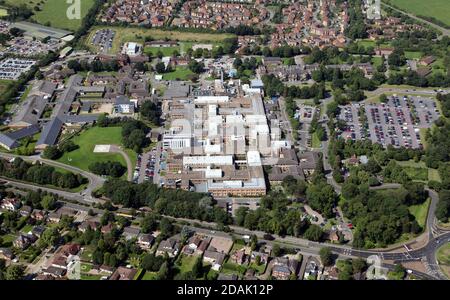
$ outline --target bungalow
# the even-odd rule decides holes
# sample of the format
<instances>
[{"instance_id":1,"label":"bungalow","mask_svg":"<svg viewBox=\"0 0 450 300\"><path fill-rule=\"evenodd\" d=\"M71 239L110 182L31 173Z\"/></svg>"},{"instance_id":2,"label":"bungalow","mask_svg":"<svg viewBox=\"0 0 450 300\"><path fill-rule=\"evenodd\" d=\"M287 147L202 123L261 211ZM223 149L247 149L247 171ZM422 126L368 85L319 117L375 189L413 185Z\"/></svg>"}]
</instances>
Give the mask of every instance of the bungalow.
<instances>
[{"instance_id":1,"label":"bungalow","mask_svg":"<svg viewBox=\"0 0 450 300\"><path fill-rule=\"evenodd\" d=\"M46 275L51 276L56 278L60 278L64 276L66 276L65 275L67 271L66 269L59 268L57 267L51 266L43 270L43 275Z\"/></svg>"},{"instance_id":2,"label":"bungalow","mask_svg":"<svg viewBox=\"0 0 450 300\"><path fill-rule=\"evenodd\" d=\"M56 212L52 212L50 213L49 213L48 217L48 221L52 223L59 223L61 219L61 213Z\"/></svg>"},{"instance_id":3,"label":"bungalow","mask_svg":"<svg viewBox=\"0 0 450 300\"><path fill-rule=\"evenodd\" d=\"M0 258L3 259L8 260L12 260L14 258L14 254L13 253L11 250L12 249L6 248L0 248Z\"/></svg>"},{"instance_id":4,"label":"bungalow","mask_svg":"<svg viewBox=\"0 0 450 300\"><path fill-rule=\"evenodd\" d=\"M100 226L100 225L99 221L93 219L89 219L84 221L79 225L78 229L82 232L84 232L89 228L94 231L97 230Z\"/></svg>"},{"instance_id":5,"label":"bungalow","mask_svg":"<svg viewBox=\"0 0 450 300\"><path fill-rule=\"evenodd\" d=\"M33 240L30 235L26 235L20 234L13 243L13 246L20 249L25 249L32 244Z\"/></svg>"},{"instance_id":6,"label":"bungalow","mask_svg":"<svg viewBox=\"0 0 450 300\"><path fill-rule=\"evenodd\" d=\"M125 238L126 240L130 240L134 238L137 238L140 233L140 229L135 227L125 227L122 234Z\"/></svg>"},{"instance_id":7,"label":"bungalow","mask_svg":"<svg viewBox=\"0 0 450 300\"><path fill-rule=\"evenodd\" d=\"M43 210L34 209L31 214L31 218L37 221L41 221L45 219L46 215L46 212Z\"/></svg>"},{"instance_id":8,"label":"bungalow","mask_svg":"<svg viewBox=\"0 0 450 300\"><path fill-rule=\"evenodd\" d=\"M111 232L114 227L115 226L111 223L108 223L108 224L101 227L101 233L103 234L107 234Z\"/></svg>"},{"instance_id":9,"label":"bungalow","mask_svg":"<svg viewBox=\"0 0 450 300\"><path fill-rule=\"evenodd\" d=\"M204 253L203 257L203 261L206 263L208 263L212 264L212 269L216 271L219 271L225 259L225 254L223 253L215 252L217 251L206 250Z\"/></svg>"},{"instance_id":10,"label":"bungalow","mask_svg":"<svg viewBox=\"0 0 450 300\"><path fill-rule=\"evenodd\" d=\"M233 253L230 258L231 261L237 264L242 265L246 263L247 263L248 259L247 255L245 253L245 248L238 250Z\"/></svg>"},{"instance_id":11,"label":"bungalow","mask_svg":"<svg viewBox=\"0 0 450 300\"><path fill-rule=\"evenodd\" d=\"M19 211L19 213L22 217L26 217L30 215L32 211L32 208L30 206L26 206L26 205L22 207L21 207Z\"/></svg>"},{"instance_id":12,"label":"bungalow","mask_svg":"<svg viewBox=\"0 0 450 300\"><path fill-rule=\"evenodd\" d=\"M427 56L419 60L419 64L424 66L428 66L432 64L432 63L436 61L436 58L433 56Z\"/></svg>"},{"instance_id":13,"label":"bungalow","mask_svg":"<svg viewBox=\"0 0 450 300\"><path fill-rule=\"evenodd\" d=\"M15 198L4 198L1 202L0 208L5 209L11 211L16 211L21 205L21 201Z\"/></svg>"},{"instance_id":14,"label":"bungalow","mask_svg":"<svg viewBox=\"0 0 450 300\"><path fill-rule=\"evenodd\" d=\"M114 272L109 279L110 280L133 280L137 272L137 270L132 268L120 267L118 267Z\"/></svg>"},{"instance_id":15,"label":"bungalow","mask_svg":"<svg viewBox=\"0 0 450 300\"><path fill-rule=\"evenodd\" d=\"M269 258L269 254L262 252L253 251L250 258L252 263L256 261L256 257L260 256L260 260L261 264L267 264Z\"/></svg>"},{"instance_id":16,"label":"bungalow","mask_svg":"<svg viewBox=\"0 0 450 300\"><path fill-rule=\"evenodd\" d=\"M149 234L139 234L137 243L138 243L139 246L144 249L150 249L153 244L155 240L155 238L153 235Z\"/></svg>"},{"instance_id":17,"label":"bungalow","mask_svg":"<svg viewBox=\"0 0 450 300\"><path fill-rule=\"evenodd\" d=\"M43 233L43 232L47 229L43 226L37 225L39 226L34 226L31 232L33 235L39 238L41 237Z\"/></svg>"},{"instance_id":18,"label":"bungalow","mask_svg":"<svg viewBox=\"0 0 450 300\"><path fill-rule=\"evenodd\" d=\"M272 272L272 276L276 278L278 280L287 280L292 275L297 275L298 265L298 261L296 260L283 257L279 257L275 258L273 267Z\"/></svg>"},{"instance_id":19,"label":"bungalow","mask_svg":"<svg viewBox=\"0 0 450 300\"><path fill-rule=\"evenodd\" d=\"M175 257L178 253L180 249L180 243L177 241L173 239L166 239L168 240L163 240L159 245L157 250L156 253L157 256L163 255L166 253L167 253L169 257Z\"/></svg>"}]
</instances>

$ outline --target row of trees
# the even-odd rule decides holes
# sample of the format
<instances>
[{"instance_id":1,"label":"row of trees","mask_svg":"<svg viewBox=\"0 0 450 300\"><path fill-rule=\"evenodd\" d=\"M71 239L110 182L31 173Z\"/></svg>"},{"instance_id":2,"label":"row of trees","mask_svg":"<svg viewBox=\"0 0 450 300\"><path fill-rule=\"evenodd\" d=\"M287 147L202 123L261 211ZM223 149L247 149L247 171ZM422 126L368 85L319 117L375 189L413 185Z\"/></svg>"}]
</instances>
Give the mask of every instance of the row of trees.
<instances>
[{"instance_id":1,"label":"row of trees","mask_svg":"<svg viewBox=\"0 0 450 300\"><path fill-rule=\"evenodd\" d=\"M105 162L96 162L89 165L89 170L95 174L100 175L104 175L118 178L119 177L120 177L125 173L126 169L121 163L113 161L109 161Z\"/></svg>"},{"instance_id":2,"label":"row of trees","mask_svg":"<svg viewBox=\"0 0 450 300\"><path fill-rule=\"evenodd\" d=\"M50 184L62 188L69 188L67 189L75 188L86 182L86 178L85 178L79 174L75 174L70 172L64 173L58 172L54 167L39 163L32 164L25 161L20 158L15 158L13 162L11 163L4 159L0 159L0 174L9 178L31 182L41 185L45 185Z\"/></svg>"},{"instance_id":3,"label":"row of trees","mask_svg":"<svg viewBox=\"0 0 450 300\"><path fill-rule=\"evenodd\" d=\"M188 192L183 190L163 189L151 183L134 184L123 180L113 179L106 181L102 189L103 194L110 199L115 204L120 204L129 207L138 208L144 206L148 206L157 213L175 217L195 219L214 222L222 224L230 224L232 220L230 216L222 209L214 205L212 198L204 194Z\"/></svg>"}]
</instances>

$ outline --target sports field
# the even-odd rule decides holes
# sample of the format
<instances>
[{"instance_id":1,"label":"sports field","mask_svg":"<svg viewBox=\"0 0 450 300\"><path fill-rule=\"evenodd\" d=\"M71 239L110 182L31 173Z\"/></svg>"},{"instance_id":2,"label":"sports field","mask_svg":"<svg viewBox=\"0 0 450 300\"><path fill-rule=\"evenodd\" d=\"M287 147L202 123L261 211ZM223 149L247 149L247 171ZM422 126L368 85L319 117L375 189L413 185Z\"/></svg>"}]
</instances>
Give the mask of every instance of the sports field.
<instances>
[{"instance_id":1,"label":"sports field","mask_svg":"<svg viewBox=\"0 0 450 300\"><path fill-rule=\"evenodd\" d=\"M49 25L52 27L70 30L73 31L77 30L81 25L82 20L94 3L94 0L83 0L79 1L81 5L80 10L80 19L69 19L68 15L67 13L72 4L68 4L66 0L6 0L6 2L12 5L26 4L27 6L31 8L34 14L32 17L37 23L44 25ZM39 10L35 10L35 6L39 8Z\"/></svg>"},{"instance_id":2,"label":"sports field","mask_svg":"<svg viewBox=\"0 0 450 300\"><path fill-rule=\"evenodd\" d=\"M450 2L447 0L390 0L386 3L390 3L403 10L411 13L418 16L423 16L432 17L444 23L448 26L450 26Z\"/></svg>"},{"instance_id":3,"label":"sports field","mask_svg":"<svg viewBox=\"0 0 450 300\"><path fill-rule=\"evenodd\" d=\"M125 166L127 165L125 160L121 154L115 153L95 153L93 152L95 145L104 145L108 144L121 145L121 127L93 127L82 132L71 140L80 147L72 152L65 153L62 157L57 160L60 162L77 167L87 171L90 164L96 162L116 161ZM132 150L126 149L125 151L134 165L136 161L137 155Z\"/></svg>"},{"instance_id":4,"label":"sports field","mask_svg":"<svg viewBox=\"0 0 450 300\"><path fill-rule=\"evenodd\" d=\"M115 31L116 33L112 43L111 53L118 53L122 45L127 42L133 42L144 43L146 37L150 37L156 40L163 40L165 39L186 42L217 43L234 36L231 34L222 34L200 33L175 31L171 31L151 28L151 29L144 28L108 26L93 26L85 41L85 45L91 48L94 48L91 43L93 37L96 31L109 28ZM181 43L184 48L186 48L186 43ZM185 49L180 49L180 53L187 50Z\"/></svg>"}]
</instances>

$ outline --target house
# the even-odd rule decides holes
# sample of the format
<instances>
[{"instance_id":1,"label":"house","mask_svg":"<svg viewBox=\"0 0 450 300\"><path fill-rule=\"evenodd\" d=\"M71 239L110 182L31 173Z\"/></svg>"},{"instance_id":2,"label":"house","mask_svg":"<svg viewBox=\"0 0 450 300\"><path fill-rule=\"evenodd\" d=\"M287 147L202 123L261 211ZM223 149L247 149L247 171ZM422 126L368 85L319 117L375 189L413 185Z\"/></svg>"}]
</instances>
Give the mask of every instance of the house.
<instances>
[{"instance_id":1,"label":"house","mask_svg":"<svg viewBox=\"0 0 450 300\"><path fill-rule=\"evenodd\" d=\"M247 263L248 259L247 255L245 253L245 248L238 250L233 253L230 258L230 260L234 263L239 264L237 265L242 265L246 263Z\"/></svg>"},{"instance_id":2,"label":"house","mask_svg":"<svg viewBox=\"0 0 450 300\"><path fill-rule=\"evenodd\" d=\"M61 219L61 213L57 212L52 212L50 213L49 213L48 217L48 221L52 223L59 223Z\"/></svg>"},{"instance_id":3,"label":"house","mask_svg":"<svg viewBox=\"0 0 450 300\"><path fill-rule=\"evenodd\" d=\"M133 280L137 272L137 270L132 268L120 267L118 267L114 272L109 279L110 280Z\"/></svg>"},{"instance_id":4,"label":"house","mask_svg":"<svg viewBox=\"0 0 450 300\"><path fill-rule=\"evenodd\" d=\"M125 96L117 96L117 97L114 103L114 112L118 114L133 114L135 111L135 104L132 102L131 102L129 98Z\"/></svg>"},{"instance_id":5,"label":"house","mask_svg":"<svg viewBox=\"0 0 450 300\"><path fill-rule=\"evenodd\" d=\"M99 267L99 271L103 273L109 274L109 275L113 274L114 270L114 267L111 267L106 265L102 265Z\"/></svg>"},{"instance_id":6,"label":"house","mask_svg":"<svg viewBox=\"0 0 450 300\"><path fill-rule=\"evenodd\" d=\"M43 232L47 229L43 226L37 225L39 226L34 226L31 232L33 235L39 238L41 237L43 233Z\"/></svg>"},{"instance_id":7,"label":"house","mask_svg":"<svg viewBox=\"0 0 450 300\"><path fill-rule=\"evenodd\" d=\"M111 232L114 227L115 226L111 223L108 223L108 224L101 227L101 233L103 234L107 234Z\"/></svg>"},{"instance_id":8,"label":"house","mask_svg":"<svg viewBox=\"0 0 450 300\"><path fill-rule=\"evenodd\" d=\"M20 200L15 198L4 198L1 202L0 208L5 209L11 211L15 211L20 208L21 204Z\"/></svg>"},{"instance_id":9,"label":"house","mask_svg":"<svg viewBox=\"0 0 450 300\"><path fill-rule=\"evenodd\" d=\"M425 66L429 66L430 65L436 61L436 58L433 56L427 56L420 59L418 63L421 65Z\"/></svg>"},{"instance_id":10,"label":"house","mask_svg":"<svg viewBox=\"0 0 450 300\"><path fill-rule=\"evenodd\" d=\"M32 244L35 240L35 237L33 241L33 239L31 235L26 235L20 234L13 243L13 246L20 249L25 249Z\"/></svg>"},{"instance_id":11,"label":"house","mask_svg":"<svg viewBox=\"0 0 450 300\"><path fill-rule=\"evenodd\" d=\"M315 260L311 259L307 264L305 268L304 275L304 279L308 279L308 277L313 276L311 277L316 277L318 273L319 269L319 262L318 262Z\"/></svg>"},{"instance_id":12,"label":"house","mask_svg":"<svg viewBox=\"0 0 450 300\"><path fill-rule=\"evenodd\" d=\"M261 252L253 251L251 254L251 261L252 263L256 261L256 257L260 256L260 260L261 264L267 264L269 258L269 254Z\"/></svg>"},{"instance_id":13,"label":"house","mask_svg":"<svg viewBox=\"0 0 450 300\"><path fill-rule=\"evenodd\" d=\"M12 251L10 250L12 249L6 248L0 248L0 259L11 260L14 258L14 255Z\"/></svg>"},{"instance_id":14,"label":"house","mask_svg":"<svg viewBox=\"0 0 450 300\"><path fill-rule=\"evenodd\" d=\"M126 240L130 240L134 238L137 238L140 232L140 229L135 227L125 227L122 234L125 238Z\"/></svg>"},{"instance_id":15,"label":"house","mask_svg":"<svg viewBox=\"0 0 450 300\"><path fill-rule=\"evenodd\" d=\"M78 229L82 232L84 232L89 228L94 231L97 230L100 226L100 222L95 219L89 219L84 221L79 225Z\"/></svg>"},{"instance_id":16,"label":"house","mask_svg":"<svg viewBox=\"0 0 450 300\"><path fill-rule=\"evenodd\" d=\"M2 133L0 133L0 146L1 146L9 151L13 149L18 148L20 145L20 143L15 140L11 138L7 135Z\"/></svg>"},{"instance_id":17,"label":"house","mask_svg":"<svg viewBox=\"0 0 450 300\"><path fill-rule=\"evenodd\" d=\"M155 240L155 238L153 235L149 234L142 234L142 233L138 235L138 240L137 242L140 247L144 249L150 249L153 244Z\"/></svg>"},{"instance_id":18,"label":"house","mask_svg":"<svg viewBox=\"0 0 450 300\"><path fill-rule=\"evenodd\" d=\"M175 257L178 253L180 249L180 243L174 239L169 239L161 241L156 252L156 256L163 255L165 254L163 253L167 253L169 257Z\"/></svg>"},{"instance_id":19,"label":"house","mask_svg":"<svg viewBox=\"0 0 450 300\"><path fill-rule=\"evenodd\" d=\"M43 210L34 209L31 214L31 218L37 221L41 221L45 219L46 215L46 212Z\"/></svg>"},{"instance_id":20,"label":"house","mask_svg":"<svg viewBox=\"0 0 450 300\"><path fill-rule=\"evenodd\" d=\"M300 168L302 169L305 176L307 177L311 176L314 172L317 165L317 163L319 159L318 153L309 151L305 152L298 155Z\"/></svg>"},{"instance_id":21,"label":"house","mask_svg":"<svg viewBox=\"0 0 450 300\"><path fill-rule=\"evenodd\" d=\"M278 280L285 280L289 279L291 275L297 276L298 266L298 261L294 259L292 259L285 257L276 257L274 261L273 267L272 270L272 276L276 278Z\"/></svg>"},{"instance_id":22,"label":"house","mask_svg":"<svg viewBox=\"0 0 450 300\"><path fill-rule=\"evenodd\" d=\"M212 269L216 271L219 271L225 259L226 254L218 252L209 250L204 251L203 260L205 263L209 263L212 264Z\"/></svg>"},{"instance_id":23,"label":"house","mask_svg":"<svg viewBox=\"0 0 450 300\"><path fill-rule=\"evenodd\" d=\"M377 47L375 50L375 54L381 56L387 56L391 55L394 50L394 48L388 47Z\"/></svg>"},{"instance_id":24,"label":"house","mask_svg":"<svg viewBox=\"0 0 450 300\"><path fill-rule=\"evenodd\" d=\"M32 211L32 208L29 206L25 206L27 205L20 207L19 213L22 217L26 217L30 215Z\"/></svg>"},{"instance_id":25,"label":"house","mask_svg":"<svg viewBox=\"0 0 450 300\"><path fill-rule=\"evenodd\" d=\"M50 276L57 278L61 278L61 277L65 276L65 275L67 271L66 269L56 267L52 266L49 267L43 270L43 275Z\"/></svg>"}]
</instances>

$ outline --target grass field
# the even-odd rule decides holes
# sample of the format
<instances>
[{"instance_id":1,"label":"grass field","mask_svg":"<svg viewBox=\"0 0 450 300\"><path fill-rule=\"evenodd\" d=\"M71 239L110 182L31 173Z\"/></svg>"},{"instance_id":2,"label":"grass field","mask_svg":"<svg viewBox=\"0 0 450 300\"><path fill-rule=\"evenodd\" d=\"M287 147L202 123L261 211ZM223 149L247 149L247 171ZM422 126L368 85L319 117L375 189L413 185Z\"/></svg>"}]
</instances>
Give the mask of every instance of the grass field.
<instances>
[{"instance_id":1,"label":"grass field","mask_svg":"<svg viewBox=\"0 0 450 300\"><path fill-rule=\"evenodd\" d=\"M157 278L157 272L153 272L147 271L146 272L142 277L141 280L156 280Z\"/></svg>"},{"instance_id":2,"label":"grass field","mask_svg":"<svg viewBox=\"0 0 450 300\"><path fill-rule=\"evenodd\" d=\"M185 273L192 270L198 256L194 255L190 256L182 255L178 260L177 265L179 265L179 267L178 268L181 274Z\"/></svg>"},{"instance_id":3,"label":"grass field","mask_svg":"<svg viewBox=\"0 0 450 300\"><path fill-rule=\"evenodd\" d=\"M110 144L121 145L121 127L93 127L82 132L71 140L80 147L72 152L66 153L60 158L57 160L63 163L77 167L84 170L88 170L89 165L94 162L104 162L110 160L119 162L126 167L126 163L122 155L115 153L94 153L93 151L96 144ZM133 150L125 149L125 151L128 155L133 163L135 164L137 157Z\"/></svg>"},{"instance_id":4,"label":"grass field","mask_svg":"<svg viewBox=\"0 0 450 300\"><path fill-rule=\"evenodd\" d=\"M422 55L422 53L417 51L416 52L412 51L405 51L405 57L408 59L421 59Z\"/></svg>"},{"instance_id":5,"label":"grass field","mask_svg":"<svg viewBox=\"0 0 450 300\"><path fill-rule=\"evenodd\" d=\"M8 11L6 9L2 8L0 8L0 17L8 16Z\"/></svg>"},{"instance_id":6,"label":"grass field","mask_svg":"<svg viewBox=\"0 0 450 300\"><path fill-rule=\"evenodd\" d=\"M437 250L437 260L440 266L442 271L445 273L448 278L450 278L450 243L445 244Z\"/></svg>"},{"instance_id":7,"label":"grass field","mask_svg":"<svg viewBox=\"0 0 450 300\"><path fill-rule=\"evenodd\" d=\"M11 82L12 81L6 80L0 80L0 93L1 93L5 92Z\"/></svg>"},{"instance_id":8,"label":"grass field","mask_svg":"<svg viewBox=\"0 0 450 300\"><path fill-rule=\"evenodd\" d=\"M315 132L313 135L312 133L311 146L313 148L320 148L321 146L321 142L317 136L317 135Z\"/></svg>"},{"instance_id":9,"label":"grass field","mask_svg":"<svg viewBox=\"0 0 450 300\"><path fill-rule=\"evenodd\" d=\"M425 1L421 0L389 0L390 3L403 10L411 13L418 16L424 16L433 17L444 23L450 27L450 17L449 19L450 11L450 6L448 0L429 0Z\"/></svg>"},{"instance_id":10,"label":"grass field","mask_svg":"<svg viewBox=\"0 0 450 300\"><path fill-rule=\"evenodd\" d=\"M420 227L424 228L426 220L428 210L430 203L430 199L427 199L425 202L419 205L413 205L408 207L409 212L414 216Z\"/></svg>"},{"instance_id":11,"label":"grass field","mask_svg":"<svg viewBox=\"0 0 450 300\"><path fill-rule=\"evenodd\" d=\"M414 160L411 160L407 161L397 161L398 164L403 167L406 172L411 178L411 179L421 181L427 181L432 180L440 182L441 180L438 170L430 168L427 168L424 162L423 161L417 162L412 161Z\"/></svg>"},{"instance_id":12,"label":"grass field","mask_svg":"<svg viewBox=\"0 0 450 300\"><path fill-rule=\"evenodd\" d=\"M91 44L92 38L97 30L108 28L113 29L116 33L112 46L111 53L118 53L122 45L126 42L138 42L143 43L146 37L151 37L156 40L165 39L173 40L185 42L218 43L227 38L233 37L235 35L229 34L194 33L192 32L168 31L159 29L135 28L130 27L130 28L110 26L96 26L91 29L85 42L88 47L93 48ZM190 43L182 43L180 52L186 51L185 47L190 47Z\"/></svg>"},{"instance_id":13,"label":"grass field","mask_svg":"<svg viewBox=\"0 0 450 300\"><path fill-rule=\"evenodd\" d=\"M64 0L6 0L6 2L12 5L25 4L33 10L34 14L32 17L35 21L43 25L49 25L53 27L74 31L78 29L81 25L82 20L94 3L94 0L84 0L80 1L81 5L80 15L80 19L69 19L67 12L71 5ZM35 12L34 8L36 5L41 9Z\"/></svg>"},{"instance_id":14,"label":"grass field","mask_svg":"<svg viewBox=\"0 0 450 300\"><path fill-rule=\"evenodd\" d=\"M193 72L186 67L177 67L175 70L175 71L163 74L163 79L166 80L188 80L189 76L190 75L194 74Z\"/></svg>"}]
</instances>

